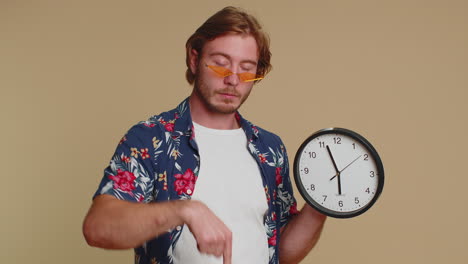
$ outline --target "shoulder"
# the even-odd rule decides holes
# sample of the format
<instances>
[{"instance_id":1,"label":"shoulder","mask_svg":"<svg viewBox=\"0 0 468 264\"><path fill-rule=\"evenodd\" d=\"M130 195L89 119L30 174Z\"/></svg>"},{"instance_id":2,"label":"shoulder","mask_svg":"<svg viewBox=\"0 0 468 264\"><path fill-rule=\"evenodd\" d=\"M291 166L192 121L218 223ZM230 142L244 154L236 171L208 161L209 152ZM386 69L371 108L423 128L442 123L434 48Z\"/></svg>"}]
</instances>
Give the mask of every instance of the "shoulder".
<instances>
[{"instance_id":1,"label":"shoulder","mask_svg":"<svg viewBox=\"0 0 468 264\"><path fill-rule=\"evenodd\" d=\"M272 146L283 147L283 143L279 135L276 134L272 132L261 127L251 123L251 122L246 120L247 123L251 126L254 133L255 134L256 134L259 139L268 145Z\"/></svg>"},{"instance_id":2,"label":"shoulder","mask_svg":"<svg viewBox=\"0 0 468 264\"><path fill-rule=\"evenodd\" d=\"M141 121L132 126L127 132L124 138L129 139L138 140L144 142L148 140L154 140L154 137L158 139L164 136L165 132L172 132L173 130L174 122L176 113L175 109L170 111L165 112L149 117L147 120Z\"/></svg>"},{"instance_id":3,"label":"shoulder","mask_svg":"<svg viewBox=\"0 0 468 264\"><path fill-rule=\"evenodd\" d=\"M140 140L145 141L149 138L154 141L155 140L159 140L164 137L168 137L173 134L181 135L185 133L187 129L190 118L190 112L188 109L188 99L186 99L175 108L171 110L154 115L148 118L147 120L139 122L132 127L131 127L126 136L139 138Z\"/></svg>"},{"instance_id":4,"label":"shoulder","mask_svg":"<svg viewBox=\"0 0 468 264\"><path fill-rule=\"evenodd\" d=\"M281 143L282 145L282 141L280 137L276 134L272 132L261 127L257 127L257 128L259 131L259 137L262 137L263 139L272 140L278 143Z\"/></svg>"}]
</instances>

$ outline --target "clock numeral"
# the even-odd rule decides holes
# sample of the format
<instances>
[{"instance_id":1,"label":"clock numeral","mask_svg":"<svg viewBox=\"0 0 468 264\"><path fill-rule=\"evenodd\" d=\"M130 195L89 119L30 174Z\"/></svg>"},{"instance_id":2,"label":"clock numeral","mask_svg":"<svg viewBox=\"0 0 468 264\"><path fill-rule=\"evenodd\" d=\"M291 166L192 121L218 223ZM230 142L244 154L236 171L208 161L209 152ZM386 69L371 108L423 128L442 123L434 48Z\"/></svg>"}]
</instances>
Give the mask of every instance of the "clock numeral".
<instances>
[{"instance_id":1,"label":"clock numeral","mask_svg":"<svg viewBox=\"0 0 468 264\"><path fill-rule=\"evenodd\" d=\"M343 207L343 201L340 200L338 203L339 207Z\"/></svg>"},{"instance_id":2,"label":"clock numeral","mask_svg":"<svg viewBox=\"0 0 468 264\"><path fill-rule=\"evenodd\" d=\"M370 171L370 177L373 177L371 178L375 177L375 172L374 171Z\"/></svg>"},{"instance_id":3,"label":"clock numeral","mask_svg":"<svg viewBox=\"0 0 468 264\"><path fill-rule=\"evenodd\" d=\"M356 147L355 143L352 143L353 147L353 149L356 149Z\"/></svg>"},{"instance_id":4,"label":"clock numeral","mask_svg":"<svg viewBox=\"0 0 468 264\"><path fill-rule=\"evenodd\" d=\"M327 198L327 195L322 195L324 198L323 202L324 201L325 202Z\"/></svg>"},{"instance_id":5,"label":"clock numeral","mask_svg":"<svg viewBox=\"0 0 468 264\"><path fill-rule=\"evenodd\" d=\"M364 154L364 160L367 161L369 160L369 155L368 154Z\"/></svg>"},{"instance_id":6,"label":"clock numeral","mask_svg":"<svg viewBox=\"0 0 468 264\"><path fill-rule=\"evenodd\" d=\"M325 148L325 142L322 141L320 142L319 143L320 148Z\"/></svg>"},{"instance_id":7,"label":"clock numeral","mask_svg":"<svg viewBox=\"0 0 468 264\"><path fill-rule=\"evenodd\" d=\"M315 185L313 184L312 183L310 187L312 191L315 191Z\"/></svg>"},{"instance_id":8,"label":"clock numeral","mask_svg":"<svg viewBox=\"0 0 468 264\"><path fill-rule=\"evenodd\" d=\"M334 143L337 144L341 144L341 138L339 137L335 137L334 139Z\"/></svg>"},{"instance_id":9,"label":"clock numeral","mask_svg":"<svg viewBox=\"0 0 468 264\"><path fill-rule=\"evenodd\" d=\"M364 191L369 194L370 194L370 189L368 188Z\"/></svg>"},{"instance_id":10,"label":"clock numeral","mask_svg":"<svg viewBox=\"0 0 468 264\"><path fill-rule=\"evenodd\" d=\"M355 203L358 204L360 203L359 199L357 198L359 197L355 197Z\"/></svg>"},{"instance_id":11,"label":"clock numeral","mask_svg":"<svg viewBox=\"0 0 468 264\"><path fill-rule=\"evenodd\" d=\"M309 154L310 158L314 158L315 159L317 155L316 152L309 152Z\"/></svg>"},{"instance_id":12,"label":"clock numeral","mask_svg":"<svg viewBox=\"0 0 468 264\"><path fill-rule=\"evenodd\" d=\"M304 173L307 174L309 173L309 169L307 168L308 167L304 168Z\"/></svg>"}]
</instances>

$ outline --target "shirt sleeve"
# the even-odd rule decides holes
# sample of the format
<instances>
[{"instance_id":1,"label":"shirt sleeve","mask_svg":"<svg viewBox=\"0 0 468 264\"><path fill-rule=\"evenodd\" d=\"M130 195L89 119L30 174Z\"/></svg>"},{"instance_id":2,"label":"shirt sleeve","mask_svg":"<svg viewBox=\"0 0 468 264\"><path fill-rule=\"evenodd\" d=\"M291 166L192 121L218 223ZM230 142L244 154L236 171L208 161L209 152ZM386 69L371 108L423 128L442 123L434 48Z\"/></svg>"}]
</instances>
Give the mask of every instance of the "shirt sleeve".
<instances>
[{"instance_id":1,"label":"shirt sleeve","mask_svg":"<svg viewBox=\"0 0 468 264\"><path fill-rule=\"evenodd\" d=\"M135 202L148 202L152 200L155 180L153 156L154 152L154 144L158 143L156 137L153 137L155 131L144 124L139 124L132 127L120 141L108 166L104 171L104 175L93 198L101 194L109 194L121 200L125 200Z\"/></svg>"},{"instance_id":2,"label":"shirt sleeve","mask_svg":"<svg viewBox=\"0 0 468 264\"><path fill-rule=\"evenodd\" d=\"M297 209L297 203L293 193L293 189L290 177L289 168L289 162L287 152L282 142L281 143L280 147L283 157L283 164L281 172L282 176L281 183L277 185L277 193L278 197L277 197L280 208L280 227L284 227L287 224L291 217L299 213Z\"/></svg>"}]
</instances>

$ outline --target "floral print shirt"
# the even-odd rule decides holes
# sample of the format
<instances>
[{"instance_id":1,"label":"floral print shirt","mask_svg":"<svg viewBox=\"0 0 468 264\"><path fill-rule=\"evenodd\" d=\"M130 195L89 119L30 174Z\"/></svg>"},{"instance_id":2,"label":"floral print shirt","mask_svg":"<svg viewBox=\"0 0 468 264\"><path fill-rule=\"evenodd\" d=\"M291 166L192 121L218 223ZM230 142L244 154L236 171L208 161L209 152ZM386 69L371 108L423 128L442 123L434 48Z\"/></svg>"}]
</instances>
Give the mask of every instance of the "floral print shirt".
<instances>
[{"instance_id":1,"label":"floral print shirt","mask_svg":"<svg viewBox=\"0 0 468 264\"><path fill-rule=\"evenodd\" d=\"M196 135L191 118L188 99L185 99L176 109L156 115L132 127L120 141L108 167L104 170L104 175L95 195L106 194L112 195L119 199L135 202L146 203L182 199L190 199L195 187L200 164L200 159L196 142ZM279 264L278 249L280 238L280 228L286 224L292 215L298 213L289 175L289 164L285 148L280 138L276 135L253 125L236 112L236 117L247 136L248 142L247 147L260 168L261 174L269 209L265 216L264 225L268 240L270 260L269 264ZM172 254L182 230L181 225L147 242L135 249L135 264L173 264Z\"/></svg>"}]
</instances>

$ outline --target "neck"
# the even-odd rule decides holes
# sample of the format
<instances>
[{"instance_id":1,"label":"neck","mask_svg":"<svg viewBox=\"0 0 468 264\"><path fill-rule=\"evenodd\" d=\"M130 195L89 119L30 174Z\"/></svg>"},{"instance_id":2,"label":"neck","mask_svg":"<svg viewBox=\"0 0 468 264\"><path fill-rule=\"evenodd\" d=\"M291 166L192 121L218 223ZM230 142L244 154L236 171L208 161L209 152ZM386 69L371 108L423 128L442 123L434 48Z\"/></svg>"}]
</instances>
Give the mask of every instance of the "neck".
<instances>
[{"instance_id":1,"label":"neck","mask_svg":"<svg viewBox=\"0 0 468 264\"><path fill-rule=\"evenodd\" d=\"M235 117L235 113L229 113L229 114L214 112L209 109L197 96L195 93L192 93L189 99L190 111L192 119L196 123L208 128L217 129L223 129L223 130L240 128L240 126Z\"/></svg>"}]
</instances>

